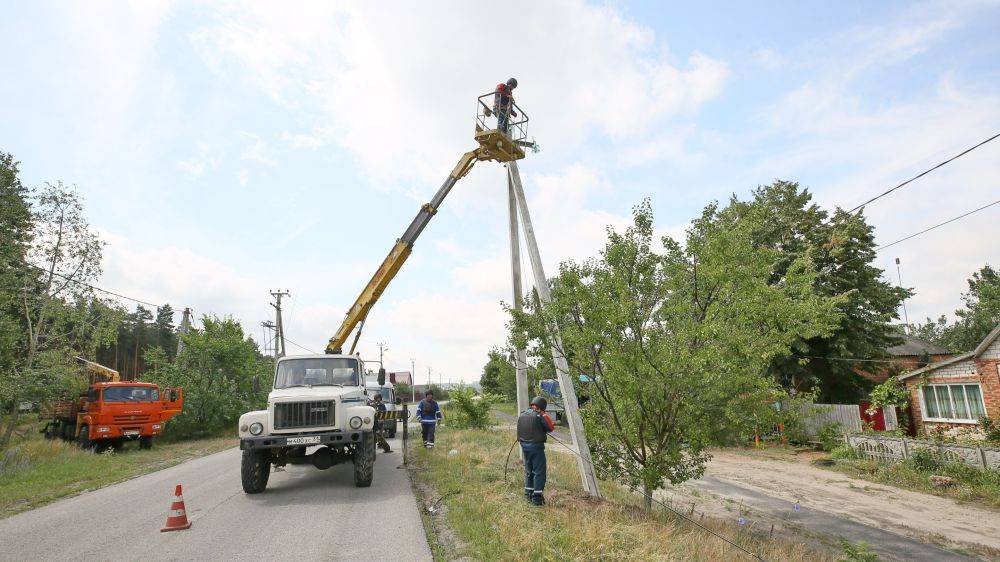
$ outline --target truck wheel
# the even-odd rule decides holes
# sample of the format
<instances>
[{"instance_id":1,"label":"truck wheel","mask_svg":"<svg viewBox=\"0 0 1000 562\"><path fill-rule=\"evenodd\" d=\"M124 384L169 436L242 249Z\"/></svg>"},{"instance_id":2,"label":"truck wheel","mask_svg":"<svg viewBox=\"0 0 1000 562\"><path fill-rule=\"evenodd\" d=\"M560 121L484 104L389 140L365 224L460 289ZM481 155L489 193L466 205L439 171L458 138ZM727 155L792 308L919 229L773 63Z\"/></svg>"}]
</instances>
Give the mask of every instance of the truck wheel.
<instances>
[{"instance_id":1,"label":"truck wheel","mask_svg":"<svg viewBox=\"0 0 1000 562\"><path fill-rule=\"evenodd\" d=\"M116 453L122 450L125 444L124 440L120 439L116 439L111 441L110 445Z\"/></svg>"},{"instance_id":2,"label":"truck wheel","mask_svg":"<svg viewBox=\"0 0 1000 562\"><path fill-rule=\"evenodd\" d=\"M59 429L62 438L67 441L73 441L75 438L73 431L76 425L71 425L64 422L60 424Z\"/></svg>"},{"instance_id":3,"label":"truck wheel","mask_svg":"<svg viewBox=\"0 0 1000 562\"><path fill-rule=\"evenodd\" d=\"M94 442L93 448L95 453L98 454L104 453L112 444L107 440L102 439Z\"/></svg>"},{"instance_id":4,"label":"truck wheel","mask_svg":"<svg viewBox=\"0 0 1000 562\"><path fill-rule=\"evenodd\" d=\"M372 484L376 451L374 433L370 432L363 433L361 442L355 450L353 457L354 473L354 482L356 487L368 487Z\"/></svg>"},{"instance_id":5,"label":"truck wheel","mask_svg":"<svg viewBox=\"0 0 1000 562\"><path fill-rule=\"evenodd\" d=\"M79 447L83 449L89 449L93 447L93 443L89 437L89 426L85 424L80 428L80 432L76 439L76 442Z\"/></svg>"},{"instance_id":6,"label":"truck wheel","mask_svg":"<svg viewBox=\"0 0 1000 562\"><path fill-rule=\"evenodd\" d=\"M139 439L139 448L142 449L147 450L152 448L153 440L153 436L141 436Z\"/></svg>"},{"instance_id":7,"label":"truck wheel","mask_svg":"<svg viewBox=\"0 0 1000 562\"><path fill-rule=\"evenodd\" d=\"M250 494L260 493L265 490L269 478L270 470L270 453L266 450L244 450L242 453L241 472L242 484L245 493Z\"/></svg>"},{"instance_id":8,"label":"truck wheel","mask_svg":"<svg viewBox=\"0 0 1000 562\"><path fill-rule=\"evenodd\" d=\"M396 436L397 430L397 426L394 422L389 429L387 436L390 438L395 438Z\"/></svg>"}]
</instances>

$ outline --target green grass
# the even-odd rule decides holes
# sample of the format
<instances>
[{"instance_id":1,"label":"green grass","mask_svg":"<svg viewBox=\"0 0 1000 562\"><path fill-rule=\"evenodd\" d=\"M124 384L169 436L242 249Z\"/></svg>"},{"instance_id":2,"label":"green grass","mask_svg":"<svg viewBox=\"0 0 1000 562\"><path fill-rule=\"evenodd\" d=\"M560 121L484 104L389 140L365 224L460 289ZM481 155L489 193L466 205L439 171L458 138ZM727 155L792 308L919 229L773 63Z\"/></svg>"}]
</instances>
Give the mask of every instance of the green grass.
<instances>
[{"instance_id":1,"label":"green grass","mask_svg":"<svg viewBox=\"0 0 1000 562\"><path fill-rule=\"evenodd\" d=\"M0 518L38 507L64 497L116 483L144 474L169 467L189 459L206 455L238 445L235 437L218 437L169 443L155 442L151 450L139 450L137 444L128 444L121 452L98 454L81 450L72 444L57 440L51 441L32 436L0 453Z\"/></svg>"},{"instance_id":2,"label":"green grass","mask_svg":"<svg viewBox=\"0 0 1000 562\"><path fill-rule=\"evenodd\" d=\"M835 457L833 466L819 466L840 472L867 481L889 485L899 488L951 498L962 502L1000 509L1000 470L981 470L960 464L945 464L930 470L920 468L909 462L880 462L875 460L849 457L840 459ZM956 481L952 486L937 487L932 484L930 479L932 475L950 476Z\"/></svg>"},{"instance_id":3,"label":"green grass","mask_svg":"<svg viewBox=\"0 0 1000 562\"><path fill-rule=\"evenodd\" d=\"M581 491L574 457L550 449L546 508L531 507L522 496L522 476L517 451L512 452L506 476L504 466L513 438L507 431L446 429L439 433L435 449L416 448L411 456L414 479L425 506L440 500L445 512L434 516L429 536L436 559L513 560L735 560L742 556L726 543L658 508L649 513L642 508L639 497L614 484L602 483L605 500L593 500ZM703 524L773 561L834 560L828 552L817 551L804 544L742 533L738 535L735 524L705 517Z\"/></svg>"},{"instance_id":4,"label":"green grass","mask_svg":"<svg viewBox=\"0 0 1000 562\"><path fill-rule=\"evenodd\" d=\"M517 407L516 403L508 402L501 403L496 403L492 405L493 409L505 414L512 416L518 415Z\"/></svg>"}]
</instances>

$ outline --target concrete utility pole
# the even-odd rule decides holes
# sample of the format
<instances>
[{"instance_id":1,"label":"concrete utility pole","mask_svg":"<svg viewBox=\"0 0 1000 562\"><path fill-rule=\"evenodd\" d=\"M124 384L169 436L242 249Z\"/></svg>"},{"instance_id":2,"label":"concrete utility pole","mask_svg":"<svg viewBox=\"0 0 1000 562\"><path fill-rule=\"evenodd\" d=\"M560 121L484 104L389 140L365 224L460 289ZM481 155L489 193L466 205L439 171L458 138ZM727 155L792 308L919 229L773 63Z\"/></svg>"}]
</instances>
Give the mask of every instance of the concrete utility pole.
<instances>
[{"instance_id":1,"label":"concrete utility pole","mask_svg":"<svg viewBox=\"0 0 1000 562\"><path fill-rule=\"evenodd\" d=\"M566 358L563 352L563 347L558 326L553 323L548 328L553 345L551 352L558 376L566 414L573 443L577 450L577 461L584 489L592 496L601 497L587 440L580 415L578 403ZM526 244L531 262L536 289L542 303L551 303L551 295L540 256L516 161L509 161L508 166L508 185L513 189L519 212Z\"/></svg>"},{"instance_id":2,"label":"concrete utility pole","mask_svg":"<svg viewBox=\"0 0 1000 562\"><path fill-rule=\"evenodd\" d=\"M276 327L276 357L282 357L286 355L285 336L283 328L282 317L281 300L283 296L290 296L289 291L271 291L270 293L277 301L271 305L276 309L276 319L275 323Z\"/></svg>"},{"instance_id":3,"label":"concrete utility pole","mask_svg":"<svg viewBox=\"0 0 1000 562\"><path fill-rule=\"evenodd\" d=\"M191 309L187 306L183 311L182 320L178 330L178 341L176 353L176 357L180 355L184 348L183 336L188 333L190 327L191 313Z\"/></svg>"},{"instance_id":4,"label":"concrete utility pole","mask_svg":"<svg viewBox=\"0 0 1000 562\"><path fill-rule=\"evenodd\" d=\"M510 248L512 272L512 283L514 311L521 312L523 308L523 297L520 252L520 244L518 230L518 221L517 202L510 174L508 172L508 201ZM517 412L521 412L527 409L530 400L527 376L527 367L526 350L517 348L515 356L515 372Z\"/></svg>"},{"instance_id":5,"label":"concrete utility pole","mask_svg":"<svg viewBox=\"0 0 1000 562\"><path fill-rule=\"evenodd\" d=\"M379 350L379 352L380 368L384 368L383 355L384 350L388 349L386 344L382 342L378 342L376 345L378 346Z\"/></svg>"},{"instance_id":6,"label":"concrete utility pole","mask_svg":"<svg viewBox=\"0 0 1000 562\"><path fill-rule=\"evenodd\" d=\"M904 333L909 334L910 325L909 324L908 315L904 298L902 302L902 306L904 314L904 322L905 320ZM897 273L899 282L898 286L902 288L901 272L900 267L900 259L895 257L895 263L897 267Z\"/></svg>"},{"instance_id":7,"label":"concrete utility pole","mask_svg":"<svg viewBox=\"0 0 1000 562\"><path fill-rule=\"evenodd\" d=\"M265 331L264 352L266 355L270 350L270 353L276 362L278 360L276 337L271 335L272 333L276 333L276 326L274 322L270 321L263 321L261 324Z\"/></svg>"},{"instance_id":8,"label":"concrete utility pole","mask_svg":"<svg viewBox=\"0 0 1000 562\"><path fill-rule=\"evenodd\" d=\"M415 378L416 374L415 369L415 359L411 358L411 378L410 382L411 390L411 402L415 402L415 389L416 383Z\"/></svg>"}]
</instances>

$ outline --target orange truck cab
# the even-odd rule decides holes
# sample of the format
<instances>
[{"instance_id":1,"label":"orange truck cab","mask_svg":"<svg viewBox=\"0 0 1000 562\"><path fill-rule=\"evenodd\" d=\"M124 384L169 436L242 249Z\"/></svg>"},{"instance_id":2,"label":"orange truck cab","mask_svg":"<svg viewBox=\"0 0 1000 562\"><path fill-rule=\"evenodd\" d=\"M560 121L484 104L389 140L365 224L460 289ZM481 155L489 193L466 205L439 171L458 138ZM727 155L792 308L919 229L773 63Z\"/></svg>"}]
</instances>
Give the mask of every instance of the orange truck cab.
<instances>
[{"instance_id":1,"label":"orange truck cab","mask_svg":"<svg viewBox=\"0 0 1000 562\"><path fill-rule=\"evenodd\" d=\"M155 383L132 381L118 381L117 372L107 368L95 378L96 369L89 365L87 369L91 375L91 383L86 392L76 400L66 400L56 403L49 414L50 420L42 431L47 437L74 440L82 447L100 452L108 448L120 449L127 440L137 440L141 449L151 448L154 437L161 434L167 421L183 410L183 392L181 388L160 389ZM99 382L95 379L111 379L107 382Z\"/></svg>"}]
</instances>

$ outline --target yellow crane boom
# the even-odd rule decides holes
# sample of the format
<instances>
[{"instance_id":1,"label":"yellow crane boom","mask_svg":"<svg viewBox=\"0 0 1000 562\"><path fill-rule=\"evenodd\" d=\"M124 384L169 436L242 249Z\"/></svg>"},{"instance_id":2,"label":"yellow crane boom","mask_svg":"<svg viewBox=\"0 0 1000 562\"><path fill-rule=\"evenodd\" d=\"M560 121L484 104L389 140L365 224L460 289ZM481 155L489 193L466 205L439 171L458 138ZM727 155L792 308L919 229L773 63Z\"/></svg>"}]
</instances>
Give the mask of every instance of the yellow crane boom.
<instances>
[{"instance_id":1,"label":"yellow crane boom","mask_svg":"<svg viewBox=\"0 0 1000 562\"><path fill-rule=\"evenodd\" d=\"M410 255L415 242L457 181L466 175L478 160L487 155L482 147L465 153L433 198L430 203L425 203L404 233L398 240L349 310L344 320L328 344L325 353L342 353L343 345L352 332L357 326L358 330L349 353L354 353L365 320L369 312Z\"/></svg>"}]
</instances>

